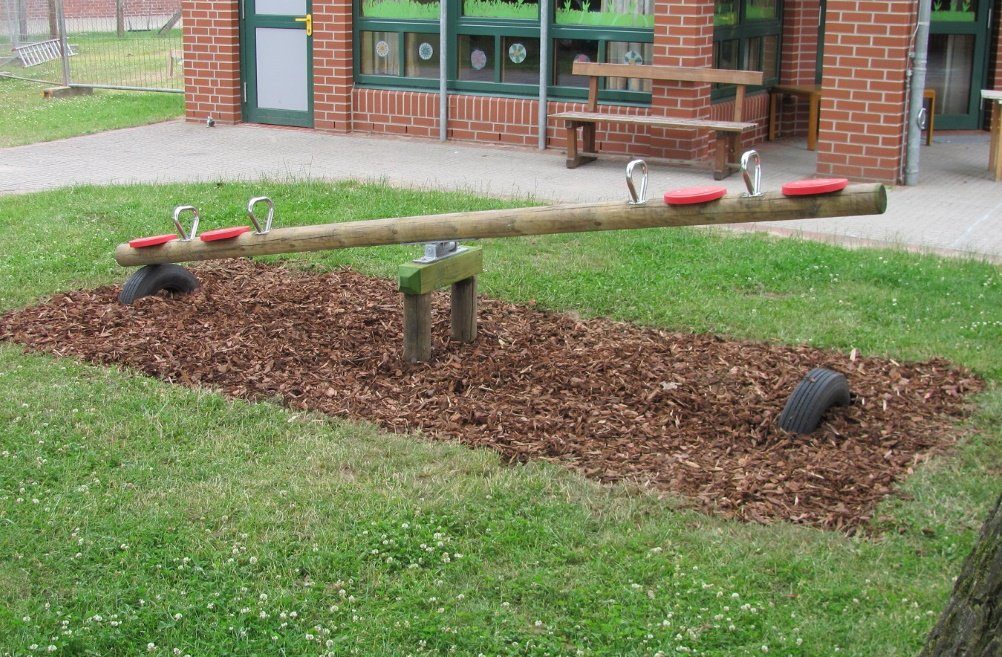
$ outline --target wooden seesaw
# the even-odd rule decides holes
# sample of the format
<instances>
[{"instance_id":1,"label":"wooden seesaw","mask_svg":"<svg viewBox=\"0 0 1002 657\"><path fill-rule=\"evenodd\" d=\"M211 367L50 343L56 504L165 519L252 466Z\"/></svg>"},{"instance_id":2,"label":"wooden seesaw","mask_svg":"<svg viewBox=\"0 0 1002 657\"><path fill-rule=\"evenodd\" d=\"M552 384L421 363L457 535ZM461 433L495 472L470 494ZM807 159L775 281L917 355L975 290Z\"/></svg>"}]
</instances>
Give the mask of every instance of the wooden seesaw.
<instances>
[{"instance_id":1,"label":"wooden seesaw","mask_svg":"<svg viewBox=\"0 0 1002 657\"><path fill-rule=\"evenodd\" d=\"M639 159L627 166L627 182L631 197L627 202L590 203L393 218L271 229L275 206L265 197L251 199L247 212L256 230L243 225L197 235L198 211L189 205L176 208L173 219L179 234L142 238L116 247L115 260L122 266L145 265L126 282L120 299L125 303L165 290L190 293L199 283L188 271L172 263L396 244L425 243L425 256L400 267L399 290L404 293L404 358L410 362L428 361L431 356L430 291L452 285L452 339L469 342L476 337L476 276L482 269L482 250L458 246L460 240L631 229L724 224L880 214L886 210L887 197L883 184L848 185L845 179L811 180L788 184L782 192L761 192L759 155L751 150L741 159L748 193L728 196L724 187L699 187L665 193L664 202L646 201L647 166ZM269 204L268 220L263 228L254 213L254 205L264 202ZM194 214L191 230L185 230L179 218L187 211ZM641 174L639 194L634 179L638 168ZM749 162L754 163L754 180L749 169Z\"/></svg>"}]
</instances>

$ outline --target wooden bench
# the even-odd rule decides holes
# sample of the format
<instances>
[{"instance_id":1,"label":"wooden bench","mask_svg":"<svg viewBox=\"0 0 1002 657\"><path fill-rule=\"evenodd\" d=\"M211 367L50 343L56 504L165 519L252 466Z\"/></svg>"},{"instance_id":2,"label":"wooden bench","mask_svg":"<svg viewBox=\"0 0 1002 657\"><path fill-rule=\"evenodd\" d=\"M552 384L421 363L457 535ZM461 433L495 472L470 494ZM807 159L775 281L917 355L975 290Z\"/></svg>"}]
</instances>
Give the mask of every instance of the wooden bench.
<instances>
[{"instance_id":1,"label":"wooden bench","mask_svg":"<svg viewBox=\"0 0 1002 657\"><path fill-rule=\"evenodd\" d=\"M726 177L736 169L736 152L741 134L756 127L755 123L741 121L746 85L762 85L763 72L700 68L671 67L663 66L574 62L572 74L589 77L589 93L586 110L557 113L552 118L565 120L567 135L567 168L574 168L597 158L595 139L596 123L601 122L685 129L708 129L716 132L714 177L718 180ZM598 80L603 77L612 77L700 83L736 84L735 108L732 121L720 121L705 119L612 114L598 111ZM577 129L582 128L582 150L578 150Z\"/></svg>"}]
</instances>

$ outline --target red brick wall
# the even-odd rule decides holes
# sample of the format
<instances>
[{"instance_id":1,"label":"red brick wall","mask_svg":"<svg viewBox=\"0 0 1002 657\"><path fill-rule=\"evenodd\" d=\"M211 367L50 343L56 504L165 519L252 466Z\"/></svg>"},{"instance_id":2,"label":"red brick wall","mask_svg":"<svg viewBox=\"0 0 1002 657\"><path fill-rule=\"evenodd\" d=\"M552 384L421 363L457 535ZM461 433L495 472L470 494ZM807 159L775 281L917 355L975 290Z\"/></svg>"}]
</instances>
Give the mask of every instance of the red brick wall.
<instances>
[{"instance_id":1,"label":"red brick wall","mask_svg":"<svg viewBox=\"0 0 1002 657\"><path fill-rule=\"evenodd\" d=\"M713 65L712 39L713 35L713 0L664 0L655 4L653 64L666 66L709 67ZM652 91L651 114L687 118L709 118L711 109L710 84L659 82L654 84ZM678 131L650 128L648 137L655 151L661 153L663 157L686 159L708 155L710 139L708 132Z\"/></svg>"},{"instance_id":2,"label":"red brick wall","mask_svg":"<svg viewBox=\"0 0 1002 657\"><path fill-rule=\"evenodd\" d=\"M438 94L355 88L352 79L352 51L351 0L314 0L314 126L322 131L400 134L438 138ZM210 114L219 122L240 121L240 94L237 7L235 0L185 0L186 118L202 121ZM537 145L537 100L453 94L449 100L448 138L529 146ZM666 0L656 6L654 64L680 66L712 66L713 0ZM689 160L709 155L710 135L705 131L670 131L640 127L601 125L597 137L600 152ZM609 106L606 111L628 114L650 114L702 118L732 118L733 101L710 105L710 84L655 83L651 107ZM747 97L743 117L762 126L747 142L763 139L768 107L764 93ZM564 125L551 121L547 128L548 147L564 148ZM584 103L553 102L547 107L550 114L571 109L584 109Z\"/></svg>"},{"instance_id":3,"label":"red brick wall","mask_svg":"<svg viewBox=\"0 0 1002 657\"><path fill-rule=\"evenodd\" d=\"M991 54L991 62L993 62L993 73L989 82L994 90L1002 90L1002 0L997 0L995 4L993 15L994 19L994 31L995 39L993 52Z\"/></svg>"},{"instance_id":4,"label":"red brick wall","mask_svg":"<svg viewBox=\"0 0 1002 657\"><path fill-rule=\"evenodd\" d=\"M64 0L64 15L69 20L79 18L107 18L114 19L116 15L116 0ZM123 14L127 17L148 16L146 15L160 16L173 14L180 7L180 0L126 0L123 4ZM28 19L44 19L49 17L49 5L48 0L25 0L24 6ZM0 27L6 30L6 25L0 23Z\"/></svg>"},{"instance_id":5,"label":"red brick wall","mask_svg":"<svg viewBox=\"0 0 1002 657\"><path fill-rule=\"evenodd\" d=\"M237 2L233 0L185 0L182 5L186 119L200 121L210 116L222 123L234 123L241 120L240 98L239 14Z\"/></svg>"},{"instance_id":6,"label":"red brick wall","mask_svg":"<svg viewBox=\"0 0 1002 657\"><path fill-rule=\"evenodd\" d=\"M345 133L352 130L352 93L353 85L352 62L352 0L314 0L312 7L314 19L313 49L314 55L314 122L317 129L332 132Z\"/></svg>"},{"instance_id":7,"label":"red brick wall","mask_svg":"<svg viewBox=\"0 0 1002 657\"><path fill-rule=\"evenodd\" d=\"M817 165L817 173L893 183L897 181L901 167L906 115L906 68L915 10L914 0L829 0L824 49L824 74Z\"/></svg>"}]
</instances>

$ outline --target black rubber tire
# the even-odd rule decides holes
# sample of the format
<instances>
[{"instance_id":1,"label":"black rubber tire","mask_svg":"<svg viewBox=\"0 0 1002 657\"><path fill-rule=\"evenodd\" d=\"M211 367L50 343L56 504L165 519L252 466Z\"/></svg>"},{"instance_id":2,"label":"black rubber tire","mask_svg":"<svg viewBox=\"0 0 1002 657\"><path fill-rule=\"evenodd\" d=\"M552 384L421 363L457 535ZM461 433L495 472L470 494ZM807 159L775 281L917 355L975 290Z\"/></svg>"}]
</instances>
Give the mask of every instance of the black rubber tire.
<instances>
[{"instance_id":1,"label":"black rubber tire","mask_svg":"<svg viewBox=\"0 0 1002 657\"><path fill-rule=\"evenodd\" d=\"M814 368L798 384L788 399L785 406L778 419L778 425L784 430L800 434L811 434L819 426L822 415L833 405L844 406L850 404L850 393L848 383L844 375L826 368Z\"/></svg>"},{"instance_id":2,"label":"black rubber tire","mask_svg":"<svg viewBox=\"0 0 1002 657\"><path fill-rule=\"evenodd\" d=\"M175 264L146 265L134 273L125 283L119 296L119 301L127 305L143 297L154 295L163 290L175 293L189 293L199 288L199 282L196 277L183 267Z\"/></svg>"}]
</instances>

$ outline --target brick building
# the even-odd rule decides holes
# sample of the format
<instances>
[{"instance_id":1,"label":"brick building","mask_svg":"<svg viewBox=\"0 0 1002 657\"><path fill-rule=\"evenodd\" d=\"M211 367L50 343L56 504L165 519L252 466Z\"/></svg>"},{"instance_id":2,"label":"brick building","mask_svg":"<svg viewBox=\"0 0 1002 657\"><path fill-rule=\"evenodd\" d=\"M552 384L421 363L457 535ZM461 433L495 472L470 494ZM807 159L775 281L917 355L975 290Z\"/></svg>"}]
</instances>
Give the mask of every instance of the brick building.
<instances>
[{"instance_id":1,"label":"brick building","mask_svg":"<svg viewBox=\"0 0 1002 657\"><path fill-rule=\"evenodd\" d=\"M909 69L918 0L449 0L443 18L438 0L183 0L186 113L189 120L243 121L312 127L321 131L397 134L439 139L443 86L447 111L447 138L535 146L539 139L540 66L543 61L548 115L583 106L586 82L570 73L573 61L603 61L677 66L758 69L765 73L766 85L817 85L821 92L816 173L895 183L900 180L904 162ZM936 129L981 129L986 122L978 91L983 88L1002 89L1001 0L934 0L926 87L936 91ZM707 84L612 80L600 92L608 111L699 118L728 118L733 110L734 90ZM599 151L650 157L690 160L709 156L710 136L704 132L674 131L645 126L599 125ZM766 138L770 96L766 88L750 91L744 101L743 117L760 125L745 141L748 147ZM784 134L807 132L806 101L790 95L777 109ZM564 148L563 126L551 118L546 125L546 148ZM440 80L440 57L445 56L446 80Z\"/></svg>"}]
</instances>

